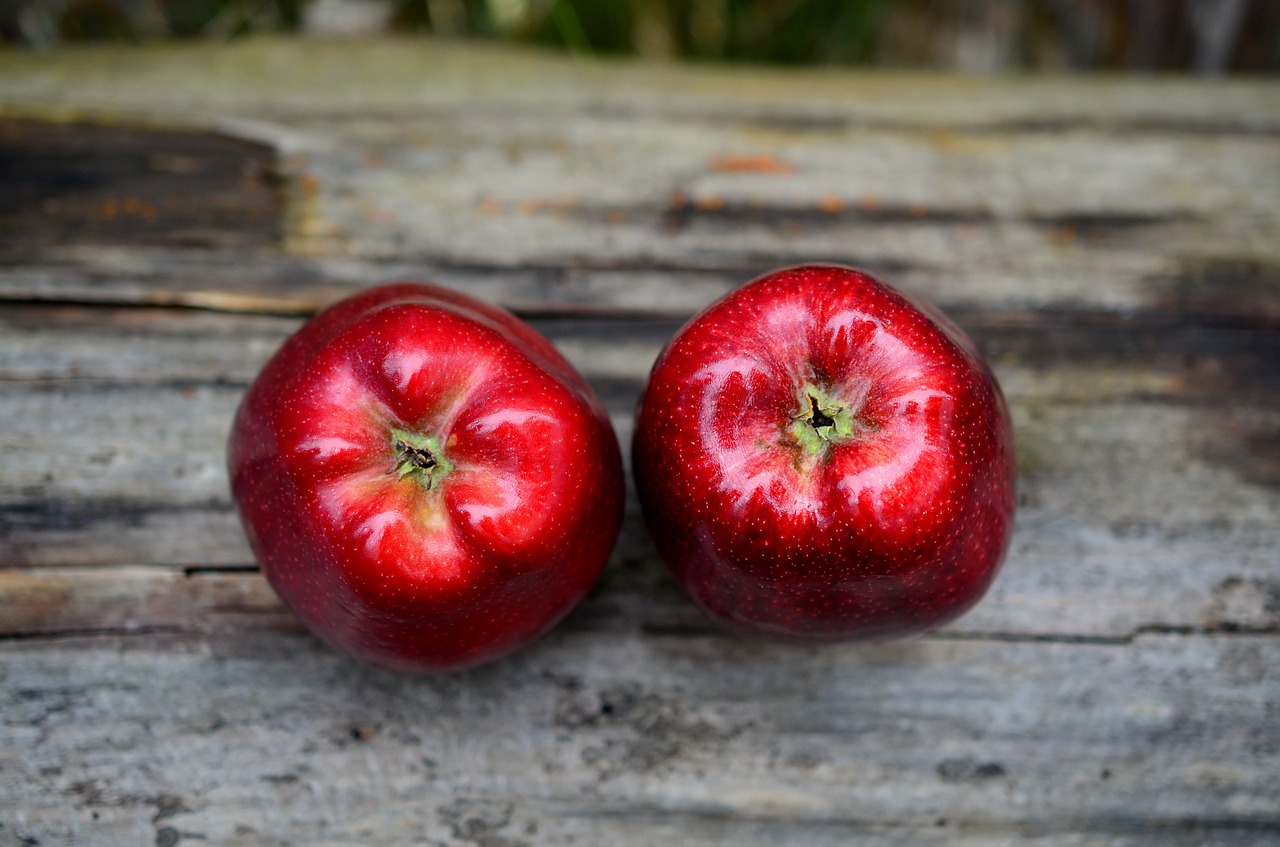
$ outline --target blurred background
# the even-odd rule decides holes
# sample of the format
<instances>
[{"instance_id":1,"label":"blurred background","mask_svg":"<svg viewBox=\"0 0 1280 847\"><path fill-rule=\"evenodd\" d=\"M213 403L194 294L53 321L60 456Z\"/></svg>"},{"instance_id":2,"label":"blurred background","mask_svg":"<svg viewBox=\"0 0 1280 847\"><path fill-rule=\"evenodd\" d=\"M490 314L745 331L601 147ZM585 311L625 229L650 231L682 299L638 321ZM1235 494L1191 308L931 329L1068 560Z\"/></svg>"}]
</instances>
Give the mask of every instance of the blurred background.
<instances>
[{"instance_id":1,"label":"blurred background","mask_svg":"<svg viewBox=\"0 0 1280 847\"><path fill-rule=\"evenodd\" d=\"M1280 2L1276 0L0 0L0 42L34 48L90 40L232 39L258 33L286 32L324 36L418 33L457 38L496 39L545 45L577 53L643 56L693 60L919 68L970 71L1039 70L1072 71L1121 70L1199 73L1274 73L1280 70Z\"/></svg>"}]
</instances>

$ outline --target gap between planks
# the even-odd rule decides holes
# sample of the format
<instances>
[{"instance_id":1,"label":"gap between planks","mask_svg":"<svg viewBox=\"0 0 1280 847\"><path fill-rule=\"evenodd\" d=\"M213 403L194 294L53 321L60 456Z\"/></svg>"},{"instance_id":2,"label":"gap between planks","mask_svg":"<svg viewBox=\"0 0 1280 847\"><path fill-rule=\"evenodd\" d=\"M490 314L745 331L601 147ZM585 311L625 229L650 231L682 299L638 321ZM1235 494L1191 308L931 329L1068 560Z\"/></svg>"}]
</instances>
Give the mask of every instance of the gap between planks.
<instances>
[{"instance_id":1,"label":"gap between planks","mask_svg":"<svg viewBox=\"0 0 1280 847\"><path fill-rule=\"evenodd\" d=\"M188 566L179 571L163 566L133 565L108 568L47 568L0 570L0 643L168 635L214 635L233 631L261 629L299 631L303 628L278 600L255 564ZM1229 621L1204 625L1141 624L1116 635L1040 632L971 631L943 629L919 636L919 641L986 642L1018 644L1070 644L1126 647L1145 636L1222 637L1280 636L1280 626L1240 624ZM628 622L644 636L658 638L735 638L712 624L692 615L687 623L665 624L633 620ZM105 617L129 621L116 625L39 627L39 620L68 611L56 605L70 597L70 618L88 619L101 609ZM569 617L567 629L588 630L597 628L590 612L597 596L591 594L581 608L588 614ZM95 591L105 592L103 600L74 608L77 598L88 598ZM172 607L168 614L156 614L152 605L157 597Z\"/></svg>"},{"instance_id":2,"label":"gap between planks","mask_svg":"<svg viewBox=\"0 0 1280 847\"><path fill-rule=\"evenodd\" d=\"M1243 311L1166 307L1115 308L1062 305L1038 307L1019 305L1008 307L940 304L950 319L976 331L983 328L1012 329L1025 327L1064 328L1127 328L1136 332L1165 329L1194 328L1249 331L1280 329L1280 312L1274 313L1265 308L1248 313ZM9 295L0 291L0 309L35 310L80 309L107 313L136 311L174 314L207 313L235 316L291 319L307 318L362 289L355 289L328 297L291 298L245 295L234 292L159 292L152 296L95 299L79 295L67 296ZM523 300L487 301L523 319L533 321L656 324L669 324L672 334L696 313L687 309L667 309L605 304L538 302Z\"/></svg>"}]
</instances>

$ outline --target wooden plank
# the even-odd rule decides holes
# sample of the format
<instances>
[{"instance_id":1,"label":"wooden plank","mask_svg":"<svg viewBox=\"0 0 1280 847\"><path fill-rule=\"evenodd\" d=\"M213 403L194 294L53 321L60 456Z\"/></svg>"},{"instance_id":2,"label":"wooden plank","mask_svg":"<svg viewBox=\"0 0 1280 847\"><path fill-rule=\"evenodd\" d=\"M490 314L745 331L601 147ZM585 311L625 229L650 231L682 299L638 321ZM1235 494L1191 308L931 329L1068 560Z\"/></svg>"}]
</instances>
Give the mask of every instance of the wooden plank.
<instances>
[{"instance_id":1,"label":"wooden plank","mask_svg":"<svg viewBox=\"0 0 1280 847\"><path fill-rule=\"evenodd\" d=\"M398 276L430 276L526 308L624 309L685 316L724 291L771 266L827 259L865 265L947 306L1148 308L1187 298L1232 305L1235 314L1280 314L1280 146L1272 133L1240 132L1241 114L1266 127L1274 114L1274 83L1240 83L1175 89L1152 81L1074 83L1069 87L1033 80L941 85L928 79L839 77L843 86L828 88L806 74L755 80L758 94L746 96L737 80L712 73L632 68L609 83L610 108L578 86L550 87L524 102L508 87L477 84L495 70L480 59L439 48L444 59L425 49L405 61L426 66L411 85L429 88L378 112L326 107L325 95L343 105L351 90L342 84L284 105L258 87L229 99L240 72L218 58L192 54L191 69L212 62L199 77L175 75L161 53L136 53L120 73L139 75L137 88L64 81L51 115L75 115L103 96L130 115L129 101L152 121L182 122L197 103L201 126L220 127L279 149L284 253L158 248L166 221L141 221L116 245L1 243L0 297L176 304L229 309L311 310L343 292ZM127 135L127 148L164 154L177 137L198 148L212 144L209 134L68 125L66 135ZM43 70L19 62L0 66L0 103L44 102L51 90ZM612 72L513 54L510 66L547 77L596 81ZM769 130L746 117L807 101L830 119ZM1221 132L1133 131L1148 124L1169 130L1188 119L1191 101L1222 117ZM690 109L667 104L702 88L698 104L741 102L719 120L690 120ZM1010 117L1039 99L1057 118L1069 132L1045 133L1043 124ZM359 48L352 48L351 76L398 88ZM855 116L864 108L906 110L917 117L863 121ZM284 41L263 48L285 57L299 48ZM655 98L655 85L682 85L672 98ZM259 49L239 44L246 62L262 61ZM957 124L957 97L973 99ZM69 69L84 58L68 52L60 58ZM200 173L193 173L193 199L202 196ZM933 123L943 114L953 121L945 131ZM163 77L167 95L147 89Z\"/></svg>"},{"instance_id":2,"label":"wooden plank","mask_svg":"<svg viewBox=\"0 0 1280 847\"><path fill-rule=\"evenodd\" d=\"M1217 327L1153 318L1125 321L1000 313L968 315L966 321L991 354L1014 411L1022 465L1019 526L1007 569L989 599L952 629L961 633L1004 633L1123 638L1148 627L1273 629L1280 625L1276 609L1280 472L1270 448L1280 427L1280 397L1276 392L1277 334L1267 329ZM297 324L296 319L159 311L30 306L0 312L0 327L11 342L0 357L5 402L0 405L0 447L10 457L0 487L0 558L13 567L152 565L182 568L251 564L227 494L222 449L235 404L265 355ZM536 322L602 391L624 444L629 440L632 408L654 355L674 327L672 323L544 320ZM633 499L610 576L594 601L597 616L616 615L629 626L706 630L658 565ZM93 628L94 606L48 609L44 629L28 630L30 618L0 620L0 629L14 634ZM49 576L44 589L56 596L101 593L91 578ZM145 607L170 577L157 576L117 605ZM72 450L87 420L95 426L91 450ZM165 613L143 626L169 626L182 612Z\"/></svg>"},{"instance_id":3,"label":"wooden plank","mask_svg":"<svg viewBox=\"0 0 1280 847\"><path fill-rule=\"evenodd\" d=\"M9 844L28 836L44 844L208 841L212 843L643 844L668 836L683 844L869 843L874 844L1265 844L1278 837L1275 798L1280 791L1280 746L1273 694L1280 639L1248 636L1146 636L1129 645L958 643L924 639L883 646L801 649L720 638L691 639L568 628L494 666L444 678L405 678L354 665L303 636L73 640L2 645L5 684L0 692L7 737L0 774Z\"/></svg>"},{"instance_id":4,"label":"wooden plank","mask_svg":"<svg viewBox=\"0 0 1280 847\"><path fill-rule=\"evenodd\" d=\"M1252 568L1253 577L1220 574L1250 573L1250 568L1234 562L1203 577L1183 576L1176 568L1144 561L1106 562L1125 577L1108 582L1094 563L1084 572L1053 573L1064 565L1062 558L1006 572L981 605L934 637L959 640L1039 640L1121 644L1150 632L1233 632L1280 635L1280 587L1274 569ZM281 605L262 576L249 565L187 567L111 565L113 566L0 569L0 639L143 633L272 633L299 629L299 625ZM599 585L564 627L695 636L718 632L681 593L655 555L638 522L627 525L619 549Z\"/></svg>"},{"instance_id":5,"label":"wooden plank","mask_svg":"<svg viewBox=\"0 0 1280 847\"><path fill-rule=\"evenodd\" d=\"M1186 403L1218 403L1227 395L1263 405L1277 401L1276 363L1280 356L1280 340L1265 315L1233 315L1207 301L1202 312L1188 302L1184 308L1117 314L1104 310L958 309L949 313L1011 380L1027 375L1011 393L1018 397L1105 399L1145 396ZM272 352L302 323L302 318L184 310L30 303L0 306L0 381L145 384L170 382L246 387ZM548 337L582 373L599 385L644 381L660 349L682 326L681 318L629 317L614 313L551 315L535 311L524 316L539 331Z\"/></svg>"},{"instance_id":6,"label":"wooden plank","mask_svg":"<svg viewBox=\"0 0 1280 847\"><path fill-rule=\"evenodd\" d=\"M687 318L732 289L775 267L814 261L834 261L867 269L909 292L927 298L950 310L1037 309L1107 309L1121 312L1188 308L1242 318L1280 320L1280 260L1237 234L1189 233L1186 227L1154 226L1149 249L1110 253L1089 247L1087 231L1069 228L1028 236L996 225L980 230L921 224L895 232L846 230L812 249L801 240L749 230L737 235L751 240L756 252L734 251L727 243L695 255L625 257L601 260L578 256L558 256L509 264L433 257L371 258L226 254L204 251L173 253L105 247L62 249L33 261L0 263L0 301L172 306L224 311L308 314L359 289L397 280L424 280L457 288L525 314ZM971 235L987 243L978 252L964 248ZM1045 239L1062 238L1061 246L1041 251ZM1206 244L1203 254L1184 251L1188 244ZM767 240L778 249L760 250Z\"/></svg>"},{"instance_id":7,"label":"wooden plank","mask_svg":"<svg viewBox=\"0 0 1280 847\"><path fill-rule=\"evenodd\" d=\"M0 264L0 299L12 302L77 302L91 304L173 306L213 310L308 314L357 290L381 283L403 280L430 281L456 288L527 314L690 316L708 303L768 268L761 263L728 258L674 262L646 260L593 264L570 258L555 263L527 262L515 267L483 262L455 262L429 258L377 259L227 254L207 251L168 252L102 247L46 251L39 260Z\"/></svg>"},{"instance_id":8,"label":"wooden plank","mask_svg":"<svg viewBox=\"0 0 1280 847\"><path fill-rule=\"evenodd\" d=\"M412 156L384 174L351 167L351 152L309 154L302 166L314 191L286 241L290 248L319 255L424 256L496 264L642 261L687 262L746 257L763 266L821 259L898 268L932 279L920 293L963 302L985 297L1034 304L1075 300L1132 306L1142 303L1142 280L1175 271L1181 262L1240 257L1276 264L1273 233L1280 187L1267 175L1280 172L1280 146L1269 140L1119 140L1106 134L1004 139L962 153L925 139L894 134L859 133L765 143L727 127L689 128L652 121L625 127L579 120L567 151L539 150L529 137L559 130L560 122L542 129L504 120L465 135L433 141L456 165L414 167ZM794 168L784 175L717 171L717 156L738 151L763 153ZM501 154L512 144L535 148L512 163ZM395 138L376 141L389 157L401 151Z\"/></svg>"},{"instance_id":9,"label":"wooden plank","mask_svg":"<svg viewBox=\"0 0 1280 847\"><path fill-rule=\"evenodd\" d=\"M23 638L80 634L181 632L188 633L301 631L301 625L286 611L262 576L258 572L238 571L185 573L166 568L120 566L109 568L43 570L0 569L0 638Z\"/></svg>"},{"instance_id":10,"label":"wooden plank","mask_svg":"<svg viewBox=\"0 0 1280 847\"><path fill-rule=\"evenodd\" d=\"M259 37L222 44L149 44L124 50L85 46L28 54L12 51L0 55L0 96L12 109L45 110L68 116L109 110L201 121L230 111L264 118L354 119L458 109L498 116L517 108L528 111L571 110L612 118L671 116L702 124L748 121L779 132L851 126L1006 129L1054 132L1073 125L1100 126L1136 133L1274 134L1280 131L1280 107L1274 97L1275 83L1267 79L1192 80L1152 77L966 77L931 74L814 70L796 71L613 61L580 57L568 59L541 51L417 38L325 41Z\"/></svg>"},{"instance_id":11,"label":"wooden plank","mask_svg":"<svg viewBox=\"0 0 1280 847\"><path fill-rule=\"evenodd\" d=\"M1125 145L1099 138L1096 158L1113 161L1116 197L1159 197L1163 191L1182 205L1165 209L1127 210L1100 196L1083 199L1070 209L1042 214L1022 207L1064 193L1036 176L1044 162L995 157L1003 178L938 155L931 167L957 171L938 184L910 175L927 165L909 160L884 177L939 192L949 179L956 194L1010 207L1009 212L922 205L918 198L881 197L857 185L863 173L884 171L878 145L854 141L832 143L829 153L850 160L843 171L814 173L825 194L792 185L796 176L755 184L750 174L708 175L738 182L701 190L685 183L707 164L702 152L670 165L671 177L646 171L624 188L607 162L581 177L576 201L545 198L561 178L529 165L479 161L455 174L394 172L394 186L336 155L293 167L292 178L314 186L315 196L291 202L287 245L309 258L202 251L168 252L68 246L35 249L27 244L0 269L0 295L8 299L50 299L188 305L230 309L312 310L346 292L390 279L429 277L517 307L622 309L688 315L734 286L772 267L806 261L837 261L866 267L946 306L1056 306L1149 307L1208 290L1227 303L1257 302L1268 315L1280 314L1280 252L1271 236L1280 224L1280 185L1259 184L1258 174L1280 173L1280 145L1254 143L1257 149L1128 150L1134 161L1156 161L1164 169L1137 169L1121 153ZM611 184L618 197L583 200L592 184ZM1017 186L1021 198L996 198L989 187L995 181ZM1063 148L1038 155L1072 161L1084 153ZM1073 186L1079 181L1061 172L1055 177ZM624 154L648 162L644 150Z\"/></svg>"}]
</instances>

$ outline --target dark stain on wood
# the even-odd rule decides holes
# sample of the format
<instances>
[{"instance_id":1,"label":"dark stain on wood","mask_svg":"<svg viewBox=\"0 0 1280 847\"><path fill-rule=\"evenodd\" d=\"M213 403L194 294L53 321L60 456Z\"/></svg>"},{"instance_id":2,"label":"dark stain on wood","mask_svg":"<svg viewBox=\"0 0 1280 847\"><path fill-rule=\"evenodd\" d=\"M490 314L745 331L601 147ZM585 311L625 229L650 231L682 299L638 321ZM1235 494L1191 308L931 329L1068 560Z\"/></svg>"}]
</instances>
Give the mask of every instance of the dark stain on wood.
<instances>
[{"instance_id":1,"label":"dark stain on wood","mask_svg":"<svg viewBox=\"0 0 1280 847\"><path fill-rule=\"evenodd\" d=\"M126 793L121 793L95 779L76 781L62 792L63 796L70 797L79 807L128 808L151 806L156 810L151 823L157 824L167 819L192 811L181 796L173 794L160 794L153 796L138 796Z\"/></svg>"},{"instance_id":2,"label":"dark stain on wood","mask_svg":"<svg viewBox=\"0 0 1280 847\"><path fill-rule=\"evenodd\" d=\"M735 226L750 225L786 228L858 223L922 223L947 224L978 223L990 221L992 216L989 211L977 208L936 208L925 206L880 205L875 203L842 205L829 201L815 201L813 206L739 203L726 201L719 196L676 197L664 214L663 223L668 230L682 230L696 222Z\"/></svg>"},{"instance_id":3,"label":"dark stain on wood","mask_svg":"<svg viewBox=\"0 0 1280 847\"><path fill-rule=\"evenodd\" d=\"M529 847L529 841L511 838L501 833L510 826L515 806L509 803L472 800L463 798L441 807L437 811L438 819L451 829L454 839L460 842L474 844L478 847Z\"/></svg>"},{"instance_id":4,"label":"dark stain on wood","mask_svg":"<svg viewBox=\"0 0 1280 847\"><path fill-rule=\"evenodd\" d=\"M1205 460L1227 467L1245 482L1280 490L1280 415L1260 415L1250 409L1241 409L1227 405L1222 408L1209 411L1204 417L1204 425L1193 441L1198 455ZM1223 397L1224 401L1230 401L1230 397Z\"/></svg>"},{"instance_id":5,"label":"dark stain on wood","mask_svg":"<svg viewBox=\"0 0 1280 847\"><path fill-rule=\"evenodd\" d=\"M1249 259L1219 258L1185 260L1175 273L1151 278L1146 281L1156 303L1163 308L1193 314L1239 315L1280 325L1280 265Z\"/></svg>"},{"instance_id":6,"label":"dark stain on wood","mask_svg":"<svg viewBox=\"0 0 1280 847\"><path fill-rule=\"evenodd\" d=\"M43 247L86 245L242 248L275 244L282 235L282 193L273 151L269 147L208 132L151 129L90 123L57 123L5 118L0 121L0 230L8 234L0 244L0 257L9 261L39 255Z\"/></svg>"},{"instance_id":7,"label":"dark stain on wood","mask_svg":"<svg viewBox=\"0 0 1280 847\"><path fill-rule=\"evenodd\" d=\"M576 732L599 733L600 739L582 750L582 762L597 772L603 781L625 772L644 773L659 771L690 749L717 747L740 733L743 727L729 726L692 712L674 700L646 690L638 683L621 683L595 691L563 690L554 718L556 726Z\"/></svg>"},{"instance_id":8,"label":"dark stain on wood","mask_svg":"<svg viewBox=\"0 0 1280 847\"><path fill-rule=\"evenodd\" d=\"M953 124L947 127L948 131L973 135L1056 135L1062 133L1083 131L1105 133L1122 137L1150 135L1163 136L1223 136L1270 137L1280 135L1280 125L1263 117L1232 119L1217 117L1200 119L1188 117L1144 117L1118 116L1108 119L1083 115L1058 117L1025 117L968 124ZM934 128L904 122L891 124L887 122L873 125L878 128L927 131Z\"/></svg>"},{"instance_id":9,"label":"dark stain on wood","mask_svg":"<svg viewBox=\"0 0 1280 847\"><path fill-rule=\"evenodd\" d=\"M297 783L301 778L295 773L285 773L277 775L270 774L261 776L259 780L275 785L285 785Z\"/></svg>"},{"instance_id":10,"label":"dark stain on wood","mask_svg":"<svg viewBox=\"0 0 1280 847\"><path fill-rule=\"evenodd\" d=\"M979 762L975 759L967 758L949 759L942 762L936 768L939 777L945 782L981 782L1004 777L1006 773L1005 767L1000 762Z\"/></svg>"},{"instance_id":11,"label":"dark stain on wood","mask_svg":"<svg viewBox=\"0 0 1280 847\"><path fill-rule=\"evenodd\" d=\"M1280 580L1247 579L1239 577L1228 577L1214 587L1207 626L1227 631L1238 631L1252 627L1280 631Z\"/></svg>"},{"instance_id":12,"label":"dark stain on wood","mask_svg":"<svg viewBox=\"0 0 1280 847\"><path fill-rule=\"evenodd\" d=\"M785 205L731 201L716 195L693 195L676 194L662 215L663 228L672 232L683 230L696 223L715 226L762 226L780 230L857 225L973 225L994 223L1003 220L991 210L979 207L956 207L882 203L872 198L848 199L832 196L817 198L812 205ZM1117 211L1113 212L1076 212L1008 219L1014 222L1021 221L1044 229L1056 240L1083 238L1096 242L1134 230L1194 219L1189 215L1177 213L1155 214ZM610 209L606 212L584 208L581 213L589 215L628 214L627 210Z\"/></svg>"},{"instance_id":13,"label":"dark stain on wood","mask_svg":"<svg viewBox=\"0 0 1280 847\"><path fill-rule=\"evenodd\" d=\"M356 725L349 728L349 734L351 739L358 742L366 742L371 740L379 733L379 728L375 726L361 725Z\"/></svg>"},{"instance_id":14,"label":"dark stain on wood","mask_svg":"<svg viewBox=\"0 0 1280 847\"><path fill-rule=\"evenodd\" d=\"M1086 310L1054 310L997 313L956 309L950 315L972 337L982 352L998 367L1003 361L1046 371L1066 365L1137 365L1176 375L1172 397L1185 401L1220 400L1224 398L1280 407L1280 333L1272 321L1261 317L1235 316L1205 311L1174 312L1155 309L1126 313Z\"/></svg>"},{"instance_id":15,"label":"dark stain on wood","mask_svg":"<svg viewBox=\"0 0 1280 847\"><path fill-rule=\"evenodd\" d=\"M83 499L73 503L59 500L32 499L21 502L5 502L0 510L0 552L10 564L20 564L23 558L20 552L9 545L24 532L58 530L79 530L100 524L109 524L122 527L141 527L150 517L161 514L206 514L210 512L229 513L233 508L228 497L226 501L203 502L182 504L133 502L110 499Z\"/></svg>"}]
</instances>

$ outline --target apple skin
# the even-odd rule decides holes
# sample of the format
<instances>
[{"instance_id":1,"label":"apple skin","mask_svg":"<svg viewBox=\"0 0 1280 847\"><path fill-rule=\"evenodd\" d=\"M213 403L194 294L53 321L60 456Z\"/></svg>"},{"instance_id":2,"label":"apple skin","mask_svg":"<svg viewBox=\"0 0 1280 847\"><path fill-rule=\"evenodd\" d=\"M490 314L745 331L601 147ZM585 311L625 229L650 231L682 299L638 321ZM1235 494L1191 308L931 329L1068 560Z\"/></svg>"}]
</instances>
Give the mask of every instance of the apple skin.
<instances>
[{"instance_id":1,"label":"apple skin","mask_svg":"<svg viewBox=\"0 0 1280 847\"><path fill-rule=\"evenodd\" d=\"M957 617L978 601L994 579L1009 544L1015 508L1015 451L1011 424L1003 394L970 339L934 307L908 298L866 273L842 266L808 265L768 273L724 297L685 325L659 356L639 408L632 460L644 515L656 545L683 588L710 616L738 633L786 640L825 641L892 638L927 631Z\"/></svg>"},{"instance_id":2,"label":"apple skin","mask_svg":"<svg viewBox=\"0 0 1280 847\"><path fill-rule=\"evenodd\" d=\"M544 337L510 314L462 294L426 284L400 283L367 290L322 311L285 342L247 391L230 434L228 462L233 494L249 541L266 577L286 605L323 641L359 659L401 671L442 671L463 668L498 657L542 634L568 612L595 583L614 545L622 517L624 486L619 446L605 410L585 381Z\"/></svg>"}]
</instances>

